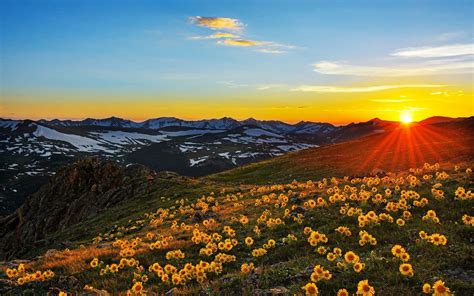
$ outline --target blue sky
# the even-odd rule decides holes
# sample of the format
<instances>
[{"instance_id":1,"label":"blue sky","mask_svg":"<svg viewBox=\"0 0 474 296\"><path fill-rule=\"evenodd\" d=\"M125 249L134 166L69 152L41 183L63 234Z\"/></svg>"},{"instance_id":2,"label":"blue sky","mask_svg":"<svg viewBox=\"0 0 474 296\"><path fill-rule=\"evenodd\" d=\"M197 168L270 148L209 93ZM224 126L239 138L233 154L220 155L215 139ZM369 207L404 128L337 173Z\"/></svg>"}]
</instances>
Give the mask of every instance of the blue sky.
<instances>
[{"instance_id":1,"label":"blue sky","mask_svg":"<svg viewBox=\"0 0 474 296\"><path fill-rule=\"evenodd\" d=\"M277 96L286 95L291 90L304 85L322 85L349 86L355 84L367 85L393 83L393 74L367 78L366 74L328 73L335 63L351 69L352 65L378 67L425 65L426 61L395 57L394 53L400 49L472 44L473 1L219 1L129 1L55 0L17 1L1 0L0 4L1 30L1 86L3 103L13 100L11 94L23 94L33 101L38 93L37 100L45 94L60 92L67 99L78 100L77 93L107 94L111 100L116 93L141 94L165 95L177 95L200 99L204 96L227 96L231 93L250 94L258 97L258 90L267 87ZM456 83L466 88L472 79L472 71L431 74L428 82L437 84ZM203 27L190 19L197 16L236 19L239 23L239 30ZM255 41L259 46L230 46L217 43L220 39L203 39L217 32L230 32L240 39ZM424 72L399 78L406 84L426 82ZM317 64L330 61L318 73ZM465 54L453 56L466 58Z\"/></svg>"}]
</instances>

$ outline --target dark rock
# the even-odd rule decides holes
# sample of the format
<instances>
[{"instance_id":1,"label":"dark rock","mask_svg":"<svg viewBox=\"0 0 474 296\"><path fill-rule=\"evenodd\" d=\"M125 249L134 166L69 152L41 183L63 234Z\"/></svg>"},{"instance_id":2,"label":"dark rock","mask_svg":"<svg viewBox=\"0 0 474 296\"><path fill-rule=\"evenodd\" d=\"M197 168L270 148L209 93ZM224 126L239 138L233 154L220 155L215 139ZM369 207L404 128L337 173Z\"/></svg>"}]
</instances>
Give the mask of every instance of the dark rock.
<instances>
[{"instance_id":1,"label":"dark rock","mask_svg":"<svg viewBox=\"0 0 474 296\"><path fill-rule=\"evenodd\" d=\"M276 288L272 288L268 289L271 294L269 295L277 296L290 295L290 291L287 288L283 287L274 287Z\"/></svg>"},{"instance_id":2,"label":"dark rock","mask_svg":"<svg viewBox=\"0 0 474 296\"><path fill-rule=\"evenodd\" d=\"M71 291L77 291L81 289L81 285L78 279L73 276L59 276L54 280L54 284L61 289Z\"/></svg>"},{"instance_id":3,"label":"dark rock","mask_svg":"<svg viewBox=\"0 0 474 296\"><path fill-rule=\"evenodd\" d=\"M62 169L45 185L37 192L30 196L22 206L13 214L0 218L0 258L10 259L24 254L28 251L54 245L61 247L65 246L54 242L44 241L47 235L66 229L73 225L95 216L102 211L115 205L131 197L141 194L145 194L149 188L149 183L145 177L154 173L142 166L135 165L127 167L123 167L112 161L104 161L96 157L84 159Z\"/></svg>"}]
</instances>

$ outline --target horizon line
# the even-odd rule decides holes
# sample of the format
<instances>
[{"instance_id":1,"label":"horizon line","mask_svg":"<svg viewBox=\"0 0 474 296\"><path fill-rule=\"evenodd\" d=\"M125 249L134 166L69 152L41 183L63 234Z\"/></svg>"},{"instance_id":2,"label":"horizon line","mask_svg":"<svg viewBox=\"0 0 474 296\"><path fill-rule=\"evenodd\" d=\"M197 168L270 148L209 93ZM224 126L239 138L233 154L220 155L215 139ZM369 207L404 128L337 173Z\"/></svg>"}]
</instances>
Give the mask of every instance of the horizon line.
<instances>
[{"instance_id":1,"label":"horizon line","mask_svg":"<svg viewBox=\"0 0 474 296\"><path fill-rule=\"evenodd\" d=\"M113 115L108 117L102 118L98 118L88 117L80 119L62 119L58 118L48 119L40 118L42 119L18 118L6 118L0 117L0 120L35 121L52 121L56 120L63 121L68 121L66 120L77 122L83 121L88 119L97 120L105 120L114 118L117 119L130 121L134 123L141 123L145 122L149 120L153 120L165 118L171 118L179 120L195 122L198 121L205 121L214 120L231 119L236 121L241 122L248 120L253 120L266 122L271 121L278 121L290 125L295 125L302 122L313 123L321 123L330 124L336 126L341 126L359 123L364 123L369 122L375 120L379 120L389 122L402 122L399 120L385 120L380 118L376 116L365 121L352 122L336 124L336 123L321 121L308 121L302 120L293 123L282 120L276 119L265 120L257 119L253 117L249 117L245 119L237 119L229 116L225 116L218 118L187 119L185 119L173 116L165 116L149 118L141 121L137 121L130 119L119 117ZM417 123L432 118L438 117L442 117L452 119L466 119L474 116L474 115L468 116L455 117L439 115L433 115L418 121L413 121L413 123Z\"/></svg>"}]
</instances>

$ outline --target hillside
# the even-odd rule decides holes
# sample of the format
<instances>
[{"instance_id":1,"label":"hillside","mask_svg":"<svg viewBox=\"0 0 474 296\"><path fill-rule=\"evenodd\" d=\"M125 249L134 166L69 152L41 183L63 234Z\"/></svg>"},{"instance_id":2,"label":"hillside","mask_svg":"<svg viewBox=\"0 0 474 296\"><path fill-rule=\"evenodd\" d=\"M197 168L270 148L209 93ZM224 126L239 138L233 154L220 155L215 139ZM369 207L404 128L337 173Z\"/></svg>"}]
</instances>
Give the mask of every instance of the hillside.
<instances>
[{"instance_id":1,"label":"hillside","mask_svg":"<svg viewBox=\"0 0 474 296\"><path fill-rule=\"evenodd\" d=\"M363 137L350 141L288 154L277 158L202 178L190 178L171 173L157 173L140 165L124 166L97 158L87 158L64 168L14 213L0 220L0 255L5 261L0 264L0 295L15 295L32 292L57 294L61 291L96 294L169 295L303 295L319 289L320 295L335 295L344 288L350 293L373 288L377 295L419 295L425 283L436 289L449 289L457 295L469 295L474 288L472 233L474 186L472 175L473 119L428 125L392 126L387 132ZM429 161L442 163L429 165Z\"/></svg>"},{"instance_id":2,"label":"hillside","mask_svg":"<svg viewBox=\"0 0 474 296\"><path fill-rule=\"evenodd\" d=\"M472 169L464 167L430 165L414 170L378 177L348 178L332 178L328 174L325 179L262 186L232 185L183 178L173 175L160 177L146 171L131 183L122 177L122 169L114 167L112 176L97 174L109 165L94 160L90 169L95 178L79 175L78 180L83 186L60 185L65 177L71 178L79 168L88 168L89 160L69 167L40 193L32 196L27 204L37 204L30 211L56 219L65 227L58 227L38 238L43 244L21 240L3 250L2 256L30 259L4 262L0 267L1 295L14 295L31 292L40 293L77 292L104 295L129 292L133 295L158 295L166 292L170 295L287 295L300 294L318 289L321 295L336 295L337 290L346 289L351 293L372 287L378 295L420 295L424 284L434 285L437 290L447 287L458 295L468 295L473 290L472 247L471 243L473 195ZM112 192L124 197L116 203L110 203L99 212L86 202L72 211L60 213L47 210L77 200L101 201ZM19 218L19 224L3 231L2 236L8 242L18 234L35 233L37 227ZM54 188L68 188L72 196L70 202L55 198ZM98 191L88 189L90 184L105 177L107 187ZM135 182L138 193L131 192L126 188ZM86 220L81 212L95 212ZM66 222L77 216L77 221Z\"/></svg>"},{"instance_id":3,"label":"hillside","mask_svg":"<svg viewBox=\"0 0 474 296\"><path fill-rule=\"evenodd\" d=\"M294 124L290 124L275 120L264 121L251 118L240 121L230 118L226 118L190 121L171 117L156 118L138 122L112 117L103 119L89 118L81 121L63 120L16 120L0 119L0 217L10 213L22 204L27 196L35 192L61 167L84 157L97 156L123 164L141 164L158 171L171 171L188 176L202 176L227 170L287 153L322 145L345 141L381 132L388 132L400 124L376 119L360 123L352 123L346 126L335 126L329 123L304 121Z\"/></svg>"},{"instance_id":4,"label":"hillside","mask_svg":"<svg viewBox=\"0 0 474 296\"><path fill-rule=\"evenodd\" d=\"M190 122L186 125L180 121L162 122L160 126L156 122L151 126L135 127L127 121L116 119L90 120L74 124L69 121L57 121L47 122L0 120L0 212L0 216L10 213L22 204L26 197L38 190L41 185L61 167L84 157L97 156L123 164L142 164L158 171L166 170L189 176L200 176L221 171L286 153L315 146L315 132L311 135L288 135L282 132L276 133L255 125L226 125L227 119L220 123L216 120L206 122ZM177 126L171 124L183 124Z\"/></svg>"},{"instance_id":5,"label":"hillside","mask_svg":"<svg viewBox=\"0 0 474 296\"><path fill-rule=\"evenodd\" d=\"M474 119L470 118L460 121L453 121L429 125L415 124L411 126L398 126L384 133L375 134L349 141L287 154L282 156L209 176L208 179L218 181L242 183L253 183L264 184L270 182L289 182L295 179L300 181L328 176L357 176L391 171L395 172L421 166L425 163L449 163L472 162L474 158Z\"/></svg>"}]
</instances>

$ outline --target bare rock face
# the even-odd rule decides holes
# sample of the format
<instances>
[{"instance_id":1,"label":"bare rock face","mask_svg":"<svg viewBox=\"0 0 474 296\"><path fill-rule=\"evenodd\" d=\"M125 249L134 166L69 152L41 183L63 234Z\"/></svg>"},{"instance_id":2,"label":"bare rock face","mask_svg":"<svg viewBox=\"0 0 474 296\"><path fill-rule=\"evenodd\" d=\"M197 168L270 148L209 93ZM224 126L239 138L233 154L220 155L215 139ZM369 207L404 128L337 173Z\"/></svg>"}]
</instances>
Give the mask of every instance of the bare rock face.
<instances>
[{"instance_id":1,"label":"bare rock face","mask_svg":"<svg viewBox=\"0 0 474 296\"><path fill-rule=\"evenodd\" d=\"M141 166L132 165L125 168L112 161L105 161L95 158L86 158L64 168L51 178L48 184L44 185L40 190L29 197L23 205L12 214L0 219L0 258L11 259L40 244L47 235L67 228L84 220L88 219L130 197L147 192L149 188L149 183L155 173Z\"/></svg>"}]
</instances>

